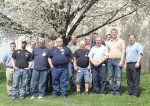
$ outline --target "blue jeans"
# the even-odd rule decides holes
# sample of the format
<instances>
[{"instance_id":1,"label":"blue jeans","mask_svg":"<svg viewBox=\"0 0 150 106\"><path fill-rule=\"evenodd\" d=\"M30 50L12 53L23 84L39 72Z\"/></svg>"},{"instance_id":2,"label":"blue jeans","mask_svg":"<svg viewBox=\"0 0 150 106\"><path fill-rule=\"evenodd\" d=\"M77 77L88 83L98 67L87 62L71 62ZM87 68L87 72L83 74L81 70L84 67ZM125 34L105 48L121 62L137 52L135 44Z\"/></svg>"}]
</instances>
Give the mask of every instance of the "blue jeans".
<instances>
[{"instance_id":1,"label":"blue jeans","mask_svg":"<svg viewBox=\"0 0 150 106\"><path fill-rule=\"evenodd\" d=\"M46 70L33 70L32 77L32 88L31 93L32 91L32 96L44 96L45 92L46 84L46 79L48 71L48 69Z\"/></svg>"},{"instance_id":2,"label":"blue jeans","mask_svg":"<svg viewBox=\"0 0 150 106\"><path fill-rule=\"evenodd\" d=\"M89 68L81 68L79 67L77 71L76 78L76 83L80 83L80 85L83 80L84 77L84 82L86 83L90 83L91 82L90 79L90 73L88 69Z\"/></svg>"},{"instance_id":3,"label":"blue jeans","mask_svg":"<svg viewBox=\"0 0 150 106\"><path fill-rule=\"evenodd\" d=\"M28 71L28 81L26 87L26 94L29 94L31 91L31 84L32 72L33 70L32 69Z\"/></svg>"},{"instance_id":4,"label":"blue jeans","mask_svg":"<svg viewBox=\"0 0 150 106\"><path fill-rule=\"evenodd\" d=\"M69 63L68 65L69 75L69 79L70 89L71 91L75 91L76 87L74 81L74 71L73 64Z\"/></svg>"},{"instance_id":5,"label":"blue jeans","mask_svg":"<svg viewBox=\"0 0 150 106\"><path fill-rule=\"evenodd\" d=\"M105 64L103 64L97 67L92 67L92 71L93 83L93 92L96 93L106 93L105 89L106 85L106 68Z\"/></svg>"},{"instance_id":6,"label":"blue jeans","mask_svg":"<svg viewBox=\"0 0 150 106\"><path fill-rule=\"evenodd\" d=\"M120 66L119 68L119 64L120 60L108 60L108 64L109 76L110 89L111 93L113 90L113 92L117 92L121 93L121 86L122 72Z\"/></svg>"},{"instance_id":7,"label":"blue jeans","mask_svg":"<svg viewBox=\"0 0 150 106\"><path fill-rule=\"evenodd\" d=\"M54 96L58 96L59 90L60 87L61 89L62 96L67 96L67 84L69 72L68 71L68 66L63 66L65 67L54 67L51 69L52 75L52 79L53 93Z\"/></svg>"},{"instance_id":8,"label":"blue jeans","mask_svg":"<svg viewBox=\"0 0 150 106\"><path fill-rule=\"evenodd\" d=\"M13 84L12 93L12 97L16 97L15 98L17 97L19 85L19 84L21 80L20 90L20 94L19 92L20 96L20 97L24 97L25 95L26 90L26 86L28 79L28 70L23 69L19 69L15 71L13 77Z\"/></svg>"}]
</instances>

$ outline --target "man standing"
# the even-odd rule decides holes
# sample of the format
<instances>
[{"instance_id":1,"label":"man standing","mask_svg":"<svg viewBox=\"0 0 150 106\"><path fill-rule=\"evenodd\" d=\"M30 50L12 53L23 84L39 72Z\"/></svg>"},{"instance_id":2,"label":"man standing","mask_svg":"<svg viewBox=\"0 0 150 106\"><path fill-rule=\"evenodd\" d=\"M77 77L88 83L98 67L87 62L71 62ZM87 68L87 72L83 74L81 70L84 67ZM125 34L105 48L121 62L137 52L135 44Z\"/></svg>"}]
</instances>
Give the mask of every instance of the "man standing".
<instances>
[{"instance_id":1,"label":"man standing","mask_svg":"<svg viewBox=\"0 0 150 106\"><path fill-rule=\"evenodd\" d=\"M110 90L110 94L113 95L119 95L120 97L121 93L121 87L122 73L122 69L121 71L124 61L123 63L124 59L125 49L125 44L124 40L123 40L120 38L118 38L118 30L116 29L112 29L111 32L111 37L112 37L110 41L107 44L109 50L109 54L108 67L109 73L110 77L109 75Z\"/></svg>"},{"instance_id":2,"label":"man standing","mask_svg":"<svg viewBox=\"0 0 150 106\"><path fill-rule=\"evenodd\" d=\"M93 91L94 93L98 93L105 94L106 93L105 89L106 85L106 67L105 63L108 57L108 50L106 46L102 45L102 41L100 37L98 37L94 40L96 40L96 44L95 46L91 48L89 55L89 56L91 63L92 74L93 80Z\"/></svg>"},{"instance_id":3,"label":"man standing","mask_svg":"<svg viewBox=\"0 0 150 106\"><path fill-rule=\"evenodd\" d=\"M76 80L77 94L80 94L81 84L83 78L84 78L85 86L85 94L88 94L89 92L90 76L90 71L89 73L90 69L90 64L88 54L89 54L89 50L85 48L86 46L85 41L80 41L80 49L77 49L74 54L74 68L77 72L76 76Z\"/></svg>"},{"instance_id":4,"label":"man standing","mask_svg":"<svg viewBox=\"0 0 150 106\"><path fill-rule=\"evenodd\" d=\"M86 47L85 48L89 50L91 49L91 41L90 37L86 36L88 37L85 37L85 43Z\"/></svg>"},{"instance_id":5,"label":"man standing","mask_svg":"<svg viewBox=\"0 0 150 106\"><path fill-rule=\"evenodd\" d=\"M47 59L49 60L50 67L51 65L52 78L53 94L54 97L57 97L59 93L59 88L61 88L61 92L63 97L67 97L67 90L68 74L69 74L68 71L68 65L70 61L70 60L72 57L72 53L70 49L68 47L64 46L63 45L63 39L61 38L57 38L56 41L57 46L52 48L50 51L49 56L51 58Z\"/></svg>"},{"instance_id":6,"label":"man standing","mask_svg":"<svg viewBox=\"0 0 150 106\"><path fill-rule=\"evenodd\" d=\"M126 49L125 55L126 65L126 74L127 80L128 90L128 94L131 95L138 96L136 97L140 96L140 80L141 64L141 60L143 53L143 48L141 44L136 42L136 36L132 34L133 35L130 35L128 36L129 44Z\"/></svg>"},{"instance_id":7,"label":"man standing","mask_svg":"<svg viewBox=\"0 0 150 106\"><path fill-rule=\"evenodd\" d=\"M32 76L31 82L32 80L32 85L31 89L32 89L31 91L32 95L31 99L34 99L37 95L38 97L38 99L42 99L45 94L46 82L46 78L48 73L49 67L48 61L48 57L49 47L48 49L45 45L45 40L42 38L40 38L39 41L39 47L37 47L33 50L32 55L33 53L33 60L34 64Z\"/></svg>"},{"instance_id":8,"label":"man standing","mask_svg":"<svg viewBox=\"0 0 150 106\"><path fill-rule=\"evenodd\" d=\"M28 71L28 82L26 88L26 94L29 94L31 91L31 82L32 74L34 63L32 61L32 64L31 71ZM37 41L33 40L32 39L31 44L29 49L26 50L28 50L32 53L33 50L36 46L36 42Z\"/></svg>"},{"instance_id":9,"label":"man standing","mask_svg":"<svg viewBox=\"0 0 150 106\"><path fill-rule=\"evenodd\" d=\"M75 91L76 88L74 82L74 70L73 63L73 59L72 59L68 66L69 72L69 77L70 89L71 91ZM78 45L76 36L74 35L71 36L71 41L69 43L67 47L69 47L71 50L73 54L78 48L79 50L79 45Z\"/></svg>"},{"instance_id":10,"label":"man standing","mask_svg":"<svg viewBox=\"0 0 150 106\"><path fill-rule=\"evenodd\" d=\"M30 71L32 63L32 54L28 51L26 50L27 42L25 41L24 40L21 44L21 49L19 49L13 52L12 57L12 64L15 71L13 77L13 84L12 95L12 99L15 100L18 94L18 89L20 81L21 81L20 91L19 95L20 93L20 99L23 99L25 95L26 90L26 86L28 79L28 71Z\"/></svg>"},{"instance_id":11,"label":"man standing","mask_svg":"<svg viewBox=\"0 0 150 106\"><path fill-rule=\"evenodd\" d=\"M10 43L10 51L9 51L4 55L3 59L3 63L6 67L6 72L7 86L7 95L10 96L12 95L12 91L13 77L14 70L12 64L11 60L13 52L15 51L16 46L15 42L11 42L13 43Z\"/></svg>"}]
</instances>

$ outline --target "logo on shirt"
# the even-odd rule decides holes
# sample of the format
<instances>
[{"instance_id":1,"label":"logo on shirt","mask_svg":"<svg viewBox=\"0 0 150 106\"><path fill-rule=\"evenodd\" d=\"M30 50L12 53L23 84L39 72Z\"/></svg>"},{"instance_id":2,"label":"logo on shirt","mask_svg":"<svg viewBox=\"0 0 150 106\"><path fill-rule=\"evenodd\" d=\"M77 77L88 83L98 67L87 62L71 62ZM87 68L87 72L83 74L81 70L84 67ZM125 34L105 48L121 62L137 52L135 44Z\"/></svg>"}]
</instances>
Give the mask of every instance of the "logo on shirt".
<instances>
[{"instance_id":1,"label":"logo on shirt","mask_svg":"<svg viewBox=\"0 0 150 106\"><path fill-rule=\"evenodd\" d=\"M16 52L19 54L20 52L21 51Z\"/></svg>"},{"instance_id":2,"label":"logo on shirt","mask_svg":"<svg viewBox=\"0 0 150 106\"><path fill-rule=\"evenodd\" d=\"M64 54L64 50L63 47L60 51L63 53L61 54Z\"/></svg>"},{"instance_id":3,"label":"logo on shirt","mask_svg":"<svg viewBox=\"0 0 150 106\"><path fill-rule=\"evenodd\" d=\"M42 54L42 56L46 56L46 52L44 51Z\"/></svg>"},{"instance_id":4,"label":"logo on shirt","mask_svg":"<svg viewBox=\"0 0 150 106\"><path fill-rule=\"evenodd\" d=\"M27 58L29 54L27 53L25 53L25 55Z\"/></svg>"}]
</instances>

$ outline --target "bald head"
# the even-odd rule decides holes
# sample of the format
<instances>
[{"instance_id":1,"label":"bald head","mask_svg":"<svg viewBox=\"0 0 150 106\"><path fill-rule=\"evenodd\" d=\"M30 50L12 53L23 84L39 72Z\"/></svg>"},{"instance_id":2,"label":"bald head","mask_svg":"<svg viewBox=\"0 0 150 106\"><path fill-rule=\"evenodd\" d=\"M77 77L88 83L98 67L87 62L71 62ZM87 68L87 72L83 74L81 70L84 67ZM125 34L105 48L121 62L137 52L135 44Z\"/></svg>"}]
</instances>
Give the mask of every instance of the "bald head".
<instances>
[{"instance_id":1,"label":"bald head","mask_svg":"<svg viewBox=\"0 0 150 106\"><path fill-rule=\"evenodd\" d=\"M45 47L45 39L44 38L40 38L39 41L39 46L41 47Z\"/></svg>"},{"instance_id":2,"label":"bald head","mask_svg":"<svg viewBox=\"0 0 150 106\"><path fill-rule=\"evenodd\" d=\"M63 39L59 37L59 38L56 39L57 48L58 47L62 47L63 45Z\"/></svg>"},{"instance_id":3,"label":"bald head","mask_svg":"<svg viewBox=\"0 0 150 106\"><path fill-rule=\"evenodd\" d=\"M84 40L81 40L80 43L80 49L85 49L86 44Z\"/></svg>"}]
</instances>

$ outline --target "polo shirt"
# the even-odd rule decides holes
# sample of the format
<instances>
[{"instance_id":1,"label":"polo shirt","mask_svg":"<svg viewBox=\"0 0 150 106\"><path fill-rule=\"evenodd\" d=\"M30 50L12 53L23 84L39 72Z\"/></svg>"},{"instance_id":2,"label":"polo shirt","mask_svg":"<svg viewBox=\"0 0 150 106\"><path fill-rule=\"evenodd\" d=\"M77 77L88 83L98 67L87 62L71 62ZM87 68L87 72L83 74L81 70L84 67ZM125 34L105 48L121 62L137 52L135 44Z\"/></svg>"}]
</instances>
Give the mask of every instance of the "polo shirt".
<instances>
[{"instance_id":1,"label":"polo shirt","mask_svg":"<svg viewBox=\"0 0 150 106\"><path fill-rule=\"evenodd\" d=\"M124 40L123 40L119 38L116 38L118 39L108 41L107 45L109 50L109 58L121 58L122 56L122 49L125 49L125 44Z\"/></svg>"},{"instance_id":2,"label":"polo shirt","mask_svg":"<svg viewBox=\"0 0 150 106\"><path fill-rule=\"evenodd\" d=\"M19 50L15 50L12 55L12 58L15 59L15 63L16 67L20 68L24 69L22 68L27 68L29 64L28 62L32 61L32 54L28 51L25 49L17 49Z\"/></svg>"},{"instance_id":3,"label":"polo shirt","mask_svg":"<svg viewBox=\"0 0 150 106\"><path fill-rule=\"evenodd\" d=\"M102 60L105 56L108 56L108 48L106 46L102 45L100 46L96 46L92 47L90 51L88 56L91 58L93 58L94 61L98 61Z\"/></svg>"},{"instance_id":4,"label":"polo shirt","mask_svg":"<svg viewBox=\"0 0 150 106\"><path fill-rule=\"evenodd\" d=\"M34 65L33 69L34 69L38 71L46 70L49 69L50 65L49 67L48 60L48 58L49 48L45 47L43 48L39 47L35 47L37 48L33 49L32 54L33 52Z\"/></svg>"},{"instance_id":5,"label":"polo shirt","mask_svg":"<svg viewBox=\"0 0 150 106\"><path fill-rule=\"evenodd\" d=\"M82 67L80 68L84 68L88 67L89 63L89 56L88 58L89 50L87 49L79 49L75 51L74 56L76 58L77 62L77 66Z\"/></svg>"},{"instance_id":6,"label":"polo shirt","mask_svg":"<svg viewBox=\"0 0 150 106\"><path fill-rule=\"evenodd\" d=\"M70 49L68 47L64 46L61 48L59 48L55 47L51 48L49 54L49 58L51 58L52 62L52 63L54 66L68 64L69 63L69 59L72 57L72 53Z\"/></svg>"},{"instance_id":7,"label":"polo shirt","mask_svg":"<svg viewBox=\"0 0 150 106\"><path fill-rule=\"evenodd\" d=\"M78 48L79 50L79 44L78 43L74 44L70 42L69 42L68 46L67 44L68 49L69 47L73 54Z\"/></svg>"},{"instance_id":8,"label":"polo shirt","mask_svg":"<svg viewBox=\"0 0 150 106\"><path fill-rule=\"evenodd\" d=\"M13 52L12 51L8 51L8 53L7 51L3 58L3 62L5 63L6 67L8 67L12 68L13 67L12 64L11 60Z\"/></svg>"},{"instance_id":9,"label":"polo shirt","mask_svg":"<svg viewBox=\"0 0 150 106\"><path fill-rule=\"evenodd\" d=\"M137 60L139 55L143 55L143 46L139 43L135 42L135 43L127 46L125 54L126 60L126 62L136 62Z\"/></svg>"}]
</instances>

